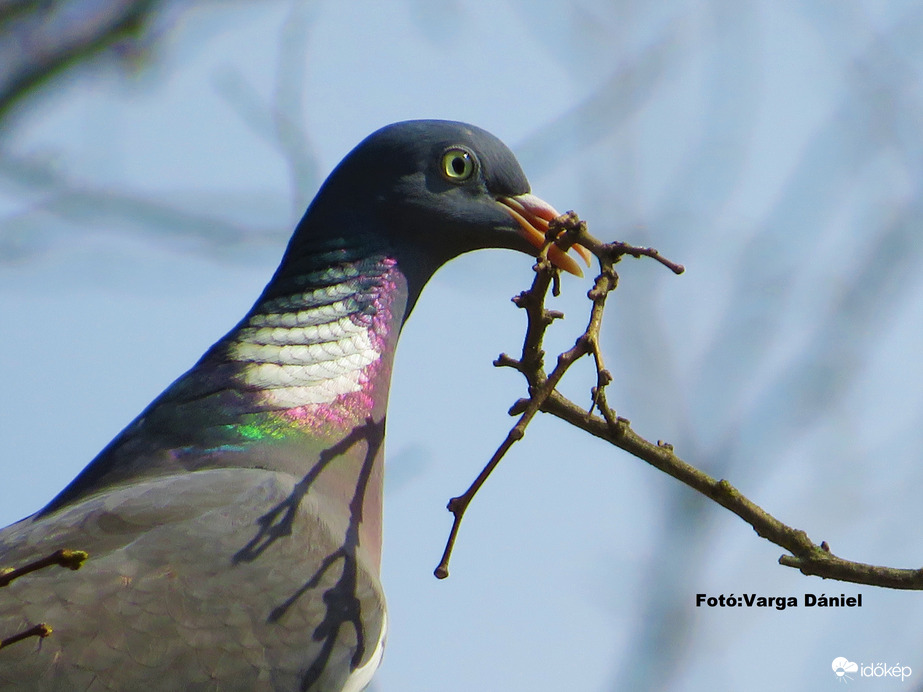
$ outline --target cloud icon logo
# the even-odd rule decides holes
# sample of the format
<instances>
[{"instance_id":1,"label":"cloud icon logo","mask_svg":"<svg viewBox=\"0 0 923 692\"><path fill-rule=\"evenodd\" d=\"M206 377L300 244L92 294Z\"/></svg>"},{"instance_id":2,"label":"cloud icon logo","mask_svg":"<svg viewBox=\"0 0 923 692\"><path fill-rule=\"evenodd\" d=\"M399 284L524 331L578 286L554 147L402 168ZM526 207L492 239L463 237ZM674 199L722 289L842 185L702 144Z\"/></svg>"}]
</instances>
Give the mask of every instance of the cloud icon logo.
<instances>
[{"instance_id":1,"label":"cloud icon logo","mask_svg":"<svg viewBox=\"0 0 923 692\"><path fill-rule=\"evenodd\" d=\"M843 657L838 657L833 660L831 666L835 674L840 678L844 677L848 673L853 673L858 672L858 665L854 662L852 662Z\"/></svg>"}]
</instances>

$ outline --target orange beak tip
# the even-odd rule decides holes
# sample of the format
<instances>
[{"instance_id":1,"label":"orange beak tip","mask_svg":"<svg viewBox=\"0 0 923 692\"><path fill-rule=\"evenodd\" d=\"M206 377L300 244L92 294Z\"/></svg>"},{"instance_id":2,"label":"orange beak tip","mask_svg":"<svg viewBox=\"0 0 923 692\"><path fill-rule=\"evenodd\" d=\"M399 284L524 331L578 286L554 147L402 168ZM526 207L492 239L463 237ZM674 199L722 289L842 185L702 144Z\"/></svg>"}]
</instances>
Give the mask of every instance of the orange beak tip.
<instances>
[{"instance_id":1,"label":"orange beak tip","mask_svg":"<svg viewBox=\"0 0 923 692\"><path fill-rule=\"evenodd\" d=\"M583 246L578 244L573 246L575 250L583 259L585 263L588 268L591 266L592 254L587 248Z\"/></svg>"},{"instance_id":2,"label":"orange beak tip","mask_svg":"<svg viewBox=\"0 0 923 692\"><path fill-rule=\"evenodd\" d=\"M551 245L549 249L548 256L553 265L578 277L583 278L583 273L578 263L571 257L555 245Z\"/></svg>"},{"instance_id":3,"label":"orange beak tip","mask_svg":"<svg viewBox=\"0 0 923 692\"><path fill-rule=\"evenodd\" d=\"M545 245L545 232L550 221L560 215L555 209L542 200L530 194L526 194L515 197L501 197L496 200L514 218L520 227L522 236L538 251ZM548 256L553 265L578 277L583 277L583 273L578 264L574 259L554 244L548 249ZM590 268L592 254L584 247L578 244L572 247Z\"/></svg>"}]
</instances>

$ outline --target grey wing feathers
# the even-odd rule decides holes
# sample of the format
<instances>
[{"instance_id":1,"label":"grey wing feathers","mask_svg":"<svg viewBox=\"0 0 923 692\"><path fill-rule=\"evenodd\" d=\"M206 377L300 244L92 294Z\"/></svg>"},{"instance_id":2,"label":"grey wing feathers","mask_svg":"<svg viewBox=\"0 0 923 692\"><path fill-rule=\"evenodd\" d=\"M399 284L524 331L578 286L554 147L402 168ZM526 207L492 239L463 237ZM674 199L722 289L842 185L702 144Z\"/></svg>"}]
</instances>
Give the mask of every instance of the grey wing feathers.
<instances>
[{"instance_id":1,"label":"grey wing feathers","mask_svg":"<svg viewBox=\"0 0 923 692\"><path fill-rule=\"evenodd\" d=\"M354 594L366 612L375 613L361 632L343 621L326 634L317 632L318 623L330 618L329 597L346 567L344 562L316 574L318 565L341 548L342 533L317 518L325 515L310 494L302 498L287 530L247 560L234 559L259 534L261 517L290 498L297 480L286 474L259 470L217 469L150 480L119 488L34 520L28 518L0 532L0 566L21 565L63 547L86 550L91 556L78 572L50 567L17 580L0 591L0 636L7 636L42 621L55 630L46 640L30 639L0 651L0 688L31 690L219 690L341 690L346 683L351 664L364 665L377 654L384 628L382 592L373 571L358 565Z\"/></svg>"}]
</instances>

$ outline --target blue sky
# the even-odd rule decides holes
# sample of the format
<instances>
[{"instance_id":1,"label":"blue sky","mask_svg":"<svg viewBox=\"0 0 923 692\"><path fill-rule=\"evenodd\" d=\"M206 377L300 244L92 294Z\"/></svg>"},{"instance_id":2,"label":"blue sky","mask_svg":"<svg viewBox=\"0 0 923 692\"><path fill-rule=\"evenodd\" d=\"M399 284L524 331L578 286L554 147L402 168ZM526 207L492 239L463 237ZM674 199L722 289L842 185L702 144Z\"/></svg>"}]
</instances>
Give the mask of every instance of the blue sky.
<instances>
[{"instance_id":1,"label":"blue sky","mask_svg":"<svg viewBox=\"0 0 923 692\"><path fill-rule=\"evenodd\" d=\"M438 9L425 3L219 3L170 11L143 65L84 73L40 92L0 137L0 356L6 364L0 407L0 526L47 503L133 416L243 315L270 276L290 231L325 174L368 132L397 119L436 117L469 121L496 133L517 152L536 193L560 209L577 209L597 236L654 245L689 269L677 278L652 262L626 261L606 319L606 358L615 378L608 400L646 438L670 440L686 460L730 481L772 513L851 559L902 567L920 564L919 503L923 293L919 276L921 148L919 121L922 19L909 3L741 3L459 2ZM511 252L478 252L446 266L429 285L403 333L388 418L384 580L392 618L388 647L374 690L824 689L838 683L829 666L835 657L922 667L919 602L915 595L806 578L776 563L780 552L739 520L629 456L549 418L538 419L471 506L447 582L431 577L451 522L444 503L467 487L513 423L504 413L525 391L517 374L490 366L497 353L519 348L525 320L507 299L529 285L530 261ZM863 593L862 609L702 609L694 606L700 592L766 595ZM569 317L549 338L548 351L569 347L585 320L589 282L566 278L558 305ZM593 373L584 365L562 389L577 400L586 400ZM53 184L26 183L10 157L51 171ZM281 113L286 137L274 135L273 111ZM863 690L893 683L862 679Z\"/></svg>"}]
</instances>

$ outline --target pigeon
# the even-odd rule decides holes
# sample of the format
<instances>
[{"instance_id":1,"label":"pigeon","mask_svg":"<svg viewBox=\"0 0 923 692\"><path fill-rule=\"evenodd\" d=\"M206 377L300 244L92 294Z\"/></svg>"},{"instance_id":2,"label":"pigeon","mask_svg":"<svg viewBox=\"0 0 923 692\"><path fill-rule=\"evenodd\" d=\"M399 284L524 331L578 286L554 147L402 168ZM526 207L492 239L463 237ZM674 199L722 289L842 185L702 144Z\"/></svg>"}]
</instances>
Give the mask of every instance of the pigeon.
<instances>
[{"instance_id":1,"label":"pigeon","mask_svg":"<svg viewBox=\"0 0 923 692\"><path fill-rule=\"evenodd\" d=\"M19 566L63 548L85 550L90 556L79 572L47 567L0 588L0 639L44 622L54 630L47 638L32 637L0 650L0 687L5 690L291 690L317 692L357 692L366 688L381 660L387 632L385 599L379 579L382 538L383 445L390 378L399 334L426 282L442 264L463 253L482 248L505 248L536 254L557 211L535 195L512 152L498 138L475 126L452 121L418 120L391 124L366 137L330 174L296 228L276 272L246 316L112 440L46 508L0 531L0 567ZM576 261L553 245L548 256L558 268L580 274Z\"/></svg>"}]
</instances>

